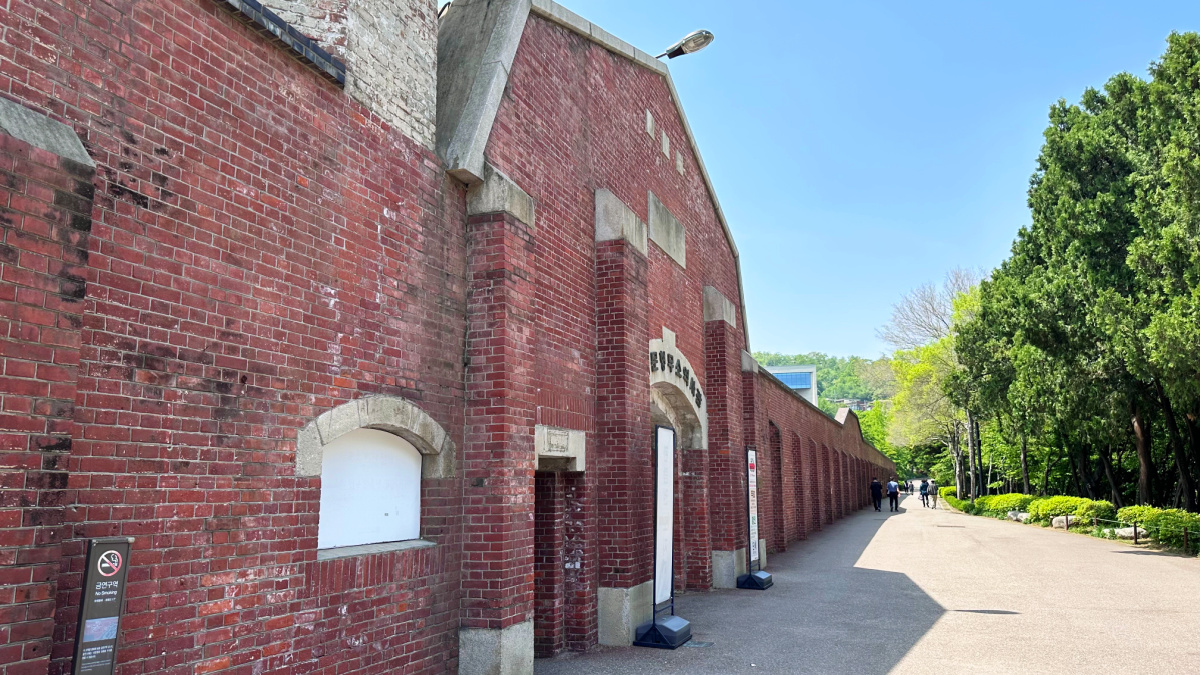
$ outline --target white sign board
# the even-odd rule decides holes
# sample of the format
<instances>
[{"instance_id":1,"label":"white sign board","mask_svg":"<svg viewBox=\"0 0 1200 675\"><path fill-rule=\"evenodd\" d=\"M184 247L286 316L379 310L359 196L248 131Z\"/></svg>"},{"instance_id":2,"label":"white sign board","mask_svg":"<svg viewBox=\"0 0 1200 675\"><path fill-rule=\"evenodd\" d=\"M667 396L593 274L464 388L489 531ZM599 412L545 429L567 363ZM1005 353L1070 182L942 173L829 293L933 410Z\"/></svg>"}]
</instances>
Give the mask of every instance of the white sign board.
<instances>
[{"instance_id":1,"label":"white sign board","mask_svg":"<svg viewBox=\"0 0 1200 675\"><path fill-rule=\"evenodd\" d=\"M759 559L759 540L758 513L756 451L748 449L747 454L748 489L749 533L750 563Z\"/></svg>"},{"instance_id":2,"label":"white sign board","mask_svg":"<svg viewBox=\"0 0 1200 675\"><path fill-rule=\"evenodd\" d=\"M673 543L674 465L675 433L673 429L657 426L655 447L656 457L656 525L655 548L655 597L654 601L656 606L671 599L673 595Z\"/></svg>"}]
</instances>

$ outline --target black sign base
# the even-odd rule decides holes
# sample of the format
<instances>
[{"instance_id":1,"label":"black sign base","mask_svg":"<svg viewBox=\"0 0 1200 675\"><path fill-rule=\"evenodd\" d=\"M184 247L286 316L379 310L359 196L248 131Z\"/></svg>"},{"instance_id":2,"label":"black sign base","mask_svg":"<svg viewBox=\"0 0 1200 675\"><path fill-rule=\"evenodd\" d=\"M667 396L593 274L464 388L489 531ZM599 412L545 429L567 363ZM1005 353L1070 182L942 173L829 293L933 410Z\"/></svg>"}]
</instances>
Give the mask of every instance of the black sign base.
<instances>
[{"instance_id":1,"label":"black sign base","mask_svg":"<svg viewBox=\"0 0 1200 675\"><path fill-rule=\"evenodd\" d=\"M742 575L738 578L737 587L740 589L765 590L773 585L773 580L772 576L764 571L759 570L750 574Z\"/></svg>"},{"instance_id":2,"label":"black sign base","mask_svg":"<svg viewBox=\"0 0 1200 675\"><path fill-rule=\"evenodd\" d=\"M637 646L667 649L676 649L691 639L691 631L690 622L678 616L668 616L649 623L644 624L636 629L636 637L633 644Z\"/></svg>"}]
</instances>

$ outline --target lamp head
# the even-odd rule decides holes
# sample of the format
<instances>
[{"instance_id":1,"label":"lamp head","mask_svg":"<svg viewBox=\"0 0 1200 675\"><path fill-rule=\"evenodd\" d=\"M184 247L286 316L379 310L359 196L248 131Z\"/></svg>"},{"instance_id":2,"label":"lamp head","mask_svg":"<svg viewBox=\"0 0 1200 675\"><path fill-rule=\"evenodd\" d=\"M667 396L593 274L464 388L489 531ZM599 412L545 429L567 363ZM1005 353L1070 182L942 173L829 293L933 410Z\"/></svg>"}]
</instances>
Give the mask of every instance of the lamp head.
<instances>
[{"instance_id":1,"label":"lamp head","mask_svg":"<svg viewBox=\"0 0 1200 675\"><path fill-rule=\"evenodd\" d=\"M699 51L711 44L715 37L712 32L705 30L698 30L689 34L679 41L670 47L656 58L666 56L670 59Z\"/></svg>"}]
</instances>

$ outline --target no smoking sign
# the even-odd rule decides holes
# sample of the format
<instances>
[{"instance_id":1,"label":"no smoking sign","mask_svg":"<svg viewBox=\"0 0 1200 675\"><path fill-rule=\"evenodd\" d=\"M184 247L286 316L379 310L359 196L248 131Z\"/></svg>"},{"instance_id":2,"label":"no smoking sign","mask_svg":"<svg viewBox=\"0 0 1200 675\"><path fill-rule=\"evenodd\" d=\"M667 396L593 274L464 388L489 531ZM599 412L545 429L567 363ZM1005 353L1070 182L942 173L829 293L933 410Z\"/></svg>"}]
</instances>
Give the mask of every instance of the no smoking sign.
<instances>
[{"instance_id":1,"label":"no smoking sign","mask_svg":"<svg viewBox=\"0 0 1200 675\"><path fill-rule=\"evenodd\" d=\"M97 570L103 577L111 577L116 575L120 570L122 566L122 556L118 551L110 550L100 554L97 564Z\"/></svg>"}]
</instances>

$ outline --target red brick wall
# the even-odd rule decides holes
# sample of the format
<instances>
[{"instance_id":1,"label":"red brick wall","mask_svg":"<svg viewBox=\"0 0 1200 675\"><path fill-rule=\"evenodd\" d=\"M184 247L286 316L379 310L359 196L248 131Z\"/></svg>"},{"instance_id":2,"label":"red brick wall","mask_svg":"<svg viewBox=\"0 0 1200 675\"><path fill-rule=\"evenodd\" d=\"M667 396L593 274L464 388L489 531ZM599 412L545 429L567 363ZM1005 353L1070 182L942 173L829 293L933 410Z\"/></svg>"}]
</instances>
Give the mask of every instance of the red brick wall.
<instances>
[{"instance_id":1,"label":"red brick wall","mask_svg":"<svg viewBox=\"0 0 1200 675\"><path fill-rule=\"evenodd\" d=\"M466 425L466 443L463 466L464 508L463 627L500 629L532 619L534 560L534 523L530 516L534 509L534 427L537 395L532 375L536 326L533 309L534 259L533 233L527 225L507 214L488 214L468 218L469 277Z\"/></svg>"},{"instance_id":2,"label":"red brick wall","mask_svg":"<svg viewBox=\"0 0 1200 675\"><path fill-rule=\"evenodd\" d=\"M739 297L735 263L664 78L538 16L529 17L487 149L488 159L531 195L537 204L535 313L537 320L535 376L538 390L537 422L588 431L588 468L578 489L583 499L577 523L586 544L577 549L579 567L568 570L580 595L594 599L597 586L628 587L650 580L653 530L648 342L669 327L708 395L711 387L703 315L703 286L714 286L736 303ZM677 527L677 586L707 589L711 584L711 549L732 547L716 542L705 516L716 506L729 521L721 540L731 540L730 527L745 530L738 379L734 379L732 415L725 418L709 396L710 451L684 451L679 458L678 511L696 515ZM652 242L645 256L624 242L595 243L595 192L606 187L646 221L649 191L654 193L687 228L687 268L682 268ZM742 341L740 327L730 329L721 348L721 377L737 372ZM662 155L660 135L651 139L644 129L647 108L671 140L671 157ZM683 151L685 169L682 175L675 168L675 150ZM740 518L729 512L730 502L739 506ZM715 489L709 478L722 475Z\"/></svg>"},{"instance_id":3,"label":"red brick wall","mask_svg":"<svg viewBox=\"0 0 1200 675\"><path fill-rule=\"evenodd\" d=\"M61 542L70 531L63 526L67 479L67 462L72 446L71 427L75 400L93 194L92 169L0 133L0 675L44 672L50 657Z\"/></svg>"},{"instance_id":4,"label":"red brick wall","mask_svg":"<svg viewBox=\"0 0 1200 675\"><path fill-rule=\"evenodd\" d=\"M865 487L873 474L882 478L895 472L894 464L862 439L856 416L851 413L842 425L799 397L769 375L758 373L744 376L744 420L758 428L745 431L746 439L774 439L777 429L781 438L791 438L794 451L782 453L782 460L762 462L766 475L760 481L760 513L769 512L769 517L760 517L761 534L773 551L785 550L787 543L867 505ZM759 454L774 458L773 441L768 441L769 452Z\"/></svg>"},{"instance_id":5,"label":"red brick wall","mask_svg":"<svg viewBox=\"0 0 1200 675\"><path fill-rule=\"evenodd\" d=\"M75 404L62 573L58 582L53 674L69 667L86 536L135 536L120 648L121 673L453 672L458 619L460 482L424 481L422 535L438 542L437 548L322 562L315 561L319 479L292 477L295 430L338 403L376 392L405 396L438 420L461 448L465 294L462 190L444 179L438 160L210 0L57 2L17 0L0 5L0 94L72 124L98 165L76 392L53 394ZM73 341L65 335L62 355L32 356L46 363L45 382L56 381L49 364L72 365ZM21 433L40 437L63 432L60 411ZM42 616L45 607L31 602L25 617ZM52 320L33 313L29 324ZM60 318L80 312L63 306Z\"/></svg>"}]
</instances>

